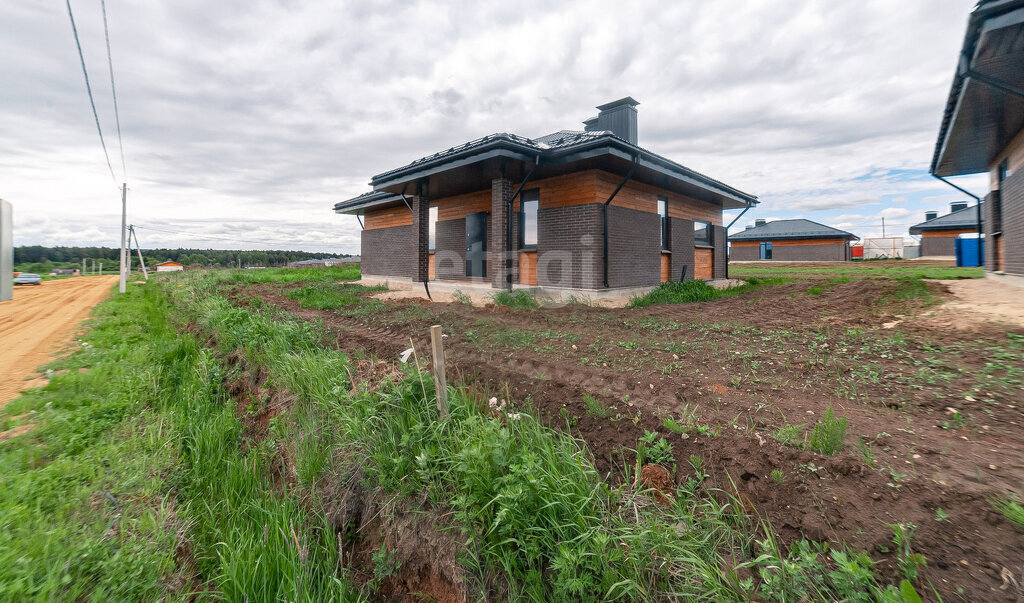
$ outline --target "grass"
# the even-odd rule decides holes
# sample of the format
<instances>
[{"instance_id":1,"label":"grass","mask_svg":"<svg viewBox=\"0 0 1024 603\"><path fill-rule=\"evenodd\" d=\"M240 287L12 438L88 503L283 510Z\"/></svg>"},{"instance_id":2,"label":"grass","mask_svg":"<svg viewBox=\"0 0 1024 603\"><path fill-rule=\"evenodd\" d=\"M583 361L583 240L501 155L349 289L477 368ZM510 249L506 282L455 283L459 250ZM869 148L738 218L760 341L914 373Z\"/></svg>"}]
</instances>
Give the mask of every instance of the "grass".
<instances>
[{"instance_id":1,"label":"grass","mask_svg":"<svg viewBox=\"0 0 1024 603\"><path fill-rule=\"evenodd\" d=\"M713 468L697 456L690 459L696 474L662 506L632 491L628 474L622 487L612 487L599 475L584 442L535 420L527 404L495 419L474 389L449 387L450 418L438 420L433 380L412 365L375 388L351 381L350 358L329 346L323 328L266 306L236 307L219 293L225 278L286 282L294 271L264 271L253 277L239 273L192 273L154 280L100 306L87 344L58 368L78 368L4 409L5 420L28 411L37 425L32 434L0 446L0 599L187 599L194 588L211 588L210 598L237 600L345 600L387 596L374 590L401 569L392 549L374 547L378 567L362 590L355 588L338 556L339 541L321 506L347 484L358 483L374 499L443 511L444 529L462 538L458 560L470 577L468 598L483 598L493 591L514 600L711 600L892 599L900 591L878 582L869 557L802 541L790 549L780 545L769 525L757 523L730 492L713 489L704 479ZM246 378L226 358L238 359L267 380L258 387L287 401L258 439L247 436L238 415L241 401L228 397L223 384ZM645 457L671 463L671 444L653 431L642 441ZM177 323L212 340L210 350L192 335L177 333ZM121 502L119 517L106 502L105 490ZM249 400L249 412L262 412L267 400ZM187 566L179 566L175 551L187 550ZM166 578L176 574L184 585L174 590ZM740 577L743 568L753 568L758 579Z\"/></svg>"},{"instance_id":2,"label":"grass","mask_svg":"<svg viewBox=\"0 0 1024 603\"><path fill-rule=\"evenodd\" d=\"M899 279L939 279L982 278L985 271L981 268L962 268L944 265L923 265L916 262L901 262L897 266L892 262L845 262L832 266L772 265L768 266L747 263L730 265L730 277L742 279L767 276L787 278L793 280L844 277L850 279L876 278Z\"/></svg>"},{"instance_id":3,"label":"grass","mask_svg":"<svg viewBox=\"0 0 1024 603\"><path fill-rule=\"evenodd\" d=\"M992 500L991 505L1012 523L1019 528L1024 529L1024 505L1014 499L997 498Z\"/></svg>"},{"instance_id":4,"label":"grass","mask_svg":"<svg viewBox=\"0 0 1024 603\"><path fill-rule=\"evenodd\" d=\"M501 290L493 295L494 304L498 306L505 306L513 308L519 308L532 309L540 307L540 303L533 294L521 289L517 289L512 291Z\"/></svg>"},{"instance_id":5,"label":"grass","mask_svg":"<svg viewBox=\"0 0 1024 603\"><path fill-rule=\"evenodd\" d=\"M727 289L717 289L703 281L694 280L665 282L646 294L634 296L629 303L629 307L637 308L660 304L677 304L710 301L721 298L738 296L760 287L781 284L784 279L774 278L750 278L745 284Z\"/></svg>"},{"instance_id":6,"label":"grass","mask_svg":"<svg viewBox=\"0 0 1024 603\"><path fill-rule=\"evenodd\" d=\"M832 455L842 451L847 427L847 418L835 418L833 408L829 406L813 429L810 440L810 448L817 452L828 455Z\"/></svg>"},{"instance_id":7,"label":"grass","mask_svg":"<svg viewBox=\"0 0 1024 603\"><path fill-rule=\"evenodd\" d=\"M321 280L289 291L287 297L298 300L300 307L319 309L332 309L356 305L360 300L357 293L363 292L384 290L384 287L364 287L342 283Z\"/></svg>"},{"instance_id":8,"label":"grass","mask_svg":"<svg viewBox=\"0 0 1024 603\"><path fill-rule=\"evenodd\" d=\"M43 388L29 392L0 411L6 417L28 414L35 425L30 433L0 445L0 474L5 476L0 501L0 600L186 600L191 590L206 583L223 598L257 600L351 598L359 595L340 578L321 579L337 566L336 547L310 548L306 556L296 549L293 539L278 535L293 530L307 543L325 532L323 518L309 512L296 497L278 495L266 475L271 456L241 449L241 426L221 385L224 374L213 354L167 321L174 311L156 285L136 287L100 305L79 350L50 367L65 371Z\"/></svg>"}]
</instances>

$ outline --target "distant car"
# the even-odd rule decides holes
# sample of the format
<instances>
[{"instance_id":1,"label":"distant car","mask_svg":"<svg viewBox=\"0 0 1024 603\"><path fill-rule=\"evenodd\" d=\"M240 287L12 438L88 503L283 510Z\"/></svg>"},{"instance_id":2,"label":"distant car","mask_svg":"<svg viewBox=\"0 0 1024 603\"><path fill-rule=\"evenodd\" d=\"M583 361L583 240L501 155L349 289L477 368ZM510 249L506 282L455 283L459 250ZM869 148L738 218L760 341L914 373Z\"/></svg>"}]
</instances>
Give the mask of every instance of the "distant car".
<instances>
[{"instance_id":1,"label":"distant car","mask_svg":"<svg viewBox=\"0 0 1024 603\"><path fill-rule=\"evenodd\" d=\"M22 284L41 285L42 279L39 274L29 273L22 273L14 277L13 283L17 285Z\"/></svg>"}]
</instances>

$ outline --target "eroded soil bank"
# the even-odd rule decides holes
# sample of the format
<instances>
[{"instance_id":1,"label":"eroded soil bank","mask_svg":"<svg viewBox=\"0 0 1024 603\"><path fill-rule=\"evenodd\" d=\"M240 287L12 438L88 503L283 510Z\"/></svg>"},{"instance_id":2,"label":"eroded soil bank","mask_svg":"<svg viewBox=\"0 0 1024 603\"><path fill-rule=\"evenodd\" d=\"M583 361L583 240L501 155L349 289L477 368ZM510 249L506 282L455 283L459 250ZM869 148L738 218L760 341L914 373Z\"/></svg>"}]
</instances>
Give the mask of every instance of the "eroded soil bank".
<instances>
[{"instance_id":1,"label":"eroded soil bank","mask_svg":"<svg viewBox=\"0 0 1024 603\"><path fill-rule=\"evenodd\" d=\"M426 356L428 326L440 323L445 330L449 378L469 383L539 414L547 423L585 439L602 471L614 482L635 459L633 451L644 431L657 431L672 443L678 483L693 474L686 460L691 453L704 458L717 487L739 492L751 511L769 520L784 538L826 540L869 551L895 577L891 523L914 523L913 549L927 556L925 575L946 598L961 594L970 600L1016 600L1024 571L1024 535L990 506L991 496L1009 496L1024 483L1021 443L1024 430L1023 331L982 325L970 331L938 329L926 319L933 309L914 297L906 298L896 281L866 280L826 285L819 293L804 282L762 289L745 296L702 303L615 310L575 305L531 311L407 300L384 302L366 299L332 310L304 308L288 294L303 285L254 284L234 287L229 294L236 305L270 304L306 320L321 321L332 335L331 345L354 354L376 356L386 368L412 342ZM828 406L849 422L843 452L832 457L806 450L805 436ZM931 297L948 296L942 283L928 283Z\"/></svg>"}]
</instances>

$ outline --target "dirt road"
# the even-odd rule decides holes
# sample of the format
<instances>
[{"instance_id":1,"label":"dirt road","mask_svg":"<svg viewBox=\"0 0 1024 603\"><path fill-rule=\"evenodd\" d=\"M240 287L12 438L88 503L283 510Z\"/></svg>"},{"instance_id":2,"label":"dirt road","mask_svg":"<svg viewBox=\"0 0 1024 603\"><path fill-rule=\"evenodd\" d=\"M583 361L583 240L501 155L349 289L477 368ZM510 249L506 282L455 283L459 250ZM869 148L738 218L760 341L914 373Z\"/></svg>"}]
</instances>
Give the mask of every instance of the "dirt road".
<instances>
[{"instance_id":1,"label":"dirt road","mask_svg":"<svg viewBox=\"0 0 1024 603\"><path fill-rule=\"evenodd\" d=\"M13 301L0 303L0 407L19 395L20 391L32 384L24 378L33 375L38 367L46 363L70 341L79 322L86 318L93 307L108 295L118 276L95 276L46 281L40 286L20 286L15 288Z\"/></svg>"}]
</instances>

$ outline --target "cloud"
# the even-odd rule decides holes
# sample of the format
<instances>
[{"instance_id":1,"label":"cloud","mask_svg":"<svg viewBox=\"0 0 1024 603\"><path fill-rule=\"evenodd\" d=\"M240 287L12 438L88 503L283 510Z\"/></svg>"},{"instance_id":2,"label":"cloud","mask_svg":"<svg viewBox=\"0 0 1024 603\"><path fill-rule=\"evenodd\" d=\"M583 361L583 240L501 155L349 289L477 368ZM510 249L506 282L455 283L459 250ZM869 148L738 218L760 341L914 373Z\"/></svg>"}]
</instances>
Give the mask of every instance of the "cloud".
<instances>
[{"instance_id":1,"label":"cloud","mask_svg":"<svg viewBox=\"0 0 1024 603\"><path fill-rule=\"evenodd\" d=\"M640 142L646 147L761 198L762 206L745 216L810 214L825 222L847 210L898 203L918 213L922 195L943 196L948 189L925 174L972 0L838 3L799 2L785 5L729 0L707 4L640 2L625 10L617 3L523 1L514 4L454 2L262 2L181 0L173 3L118 3L107 6L127 165L131 221L141 226L169 226L187 236L139 230L159 243L248 247L250 239L290 248L358 252L359 227L353 218L333 215L332 203L364 192L371 176L448 147L498 131L534 136L579 125L601 103L629 94L640 100ZM14 202L18 243L118 244L119 197L100 150L67 17L60 4L7 2L0 5L0 54L0 81L8 82L0 112L1 197ZM99 7L74 2L83 49L115 170L121 178ZM977 177L969 185L984 191L985 178Z\"/></svg>"}]
</instances>

